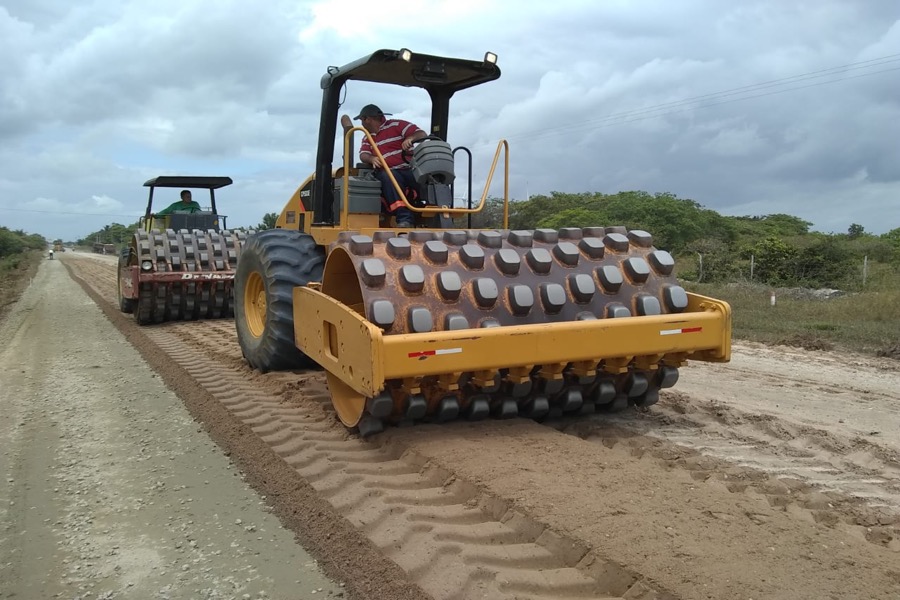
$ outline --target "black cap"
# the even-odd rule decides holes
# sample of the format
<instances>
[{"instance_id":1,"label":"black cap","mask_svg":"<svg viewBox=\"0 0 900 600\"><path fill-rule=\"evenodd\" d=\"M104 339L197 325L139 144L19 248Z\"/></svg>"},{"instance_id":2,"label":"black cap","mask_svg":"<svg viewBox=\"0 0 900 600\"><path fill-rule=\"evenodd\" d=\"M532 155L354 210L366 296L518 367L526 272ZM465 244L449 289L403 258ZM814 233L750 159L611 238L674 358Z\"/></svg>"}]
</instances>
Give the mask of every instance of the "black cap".
<instances>
[{"instance_id":1,"label":"black cap","mask_svg":"<svg viewBox=\"0 0 900 600\"><path fill-rule=\"evenodd\" d=\"M389 115L392 113L383 113L379 107L373 104L368 104L363 107L358 115L353 119L358 120L364 117L376 117Z\"/></svg>"}]
</instances>

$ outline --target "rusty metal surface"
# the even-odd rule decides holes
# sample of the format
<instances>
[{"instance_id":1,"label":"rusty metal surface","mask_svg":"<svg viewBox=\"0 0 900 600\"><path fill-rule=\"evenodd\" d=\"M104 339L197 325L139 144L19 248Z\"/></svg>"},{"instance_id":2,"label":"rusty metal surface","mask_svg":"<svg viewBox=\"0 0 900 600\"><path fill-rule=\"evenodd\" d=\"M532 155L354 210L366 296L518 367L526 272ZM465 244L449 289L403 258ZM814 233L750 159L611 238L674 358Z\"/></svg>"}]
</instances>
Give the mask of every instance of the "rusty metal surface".
<instances>
[{"instance_id":1,"label":"rusty metal surface","mask_svg":"<svg viewBox=\"0 0 900 600\"><path fill-rule=\"evenodd\" d=\"M130 244L130 254L124 267L137 266L137 304L134 311L136 319L141 323L156 323L173 320L208 318L227 318L233 316L233 297L232 282L241 248L250 232L226 230L190 231L163 230L137 231ZM151 271L144 271L139 266L148 260L152 265Z\"/></svg>"}]
</instances>

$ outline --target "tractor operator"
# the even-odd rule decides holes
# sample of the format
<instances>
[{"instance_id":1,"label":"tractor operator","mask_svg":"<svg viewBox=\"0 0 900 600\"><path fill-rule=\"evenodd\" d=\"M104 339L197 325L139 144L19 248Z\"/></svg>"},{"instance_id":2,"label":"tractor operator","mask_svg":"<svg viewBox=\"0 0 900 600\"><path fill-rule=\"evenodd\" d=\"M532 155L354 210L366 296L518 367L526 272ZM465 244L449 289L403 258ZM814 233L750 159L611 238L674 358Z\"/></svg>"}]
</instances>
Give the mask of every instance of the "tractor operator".
<instances>
[{"instance_id":1,"label":"tractor operator","mask_svg":"<svg viewBox=\"0 0 900 600\"><path fill-rule=\"evenodd\" d=\"M416 183L404 153L409 152L415 142L424 138L428 135L415 124L399 119L387 119L390 113L384 114L379 107L373 104L368 104L362 108L360 112L354 119L360 120L363 127L371 133L379 150L384 158L386 165L374 154L367 138L362 139L359 157L361 162L372 165L375 169L374 174L381 183L383 197L389 213L395 217L397 227L405 228L414 226L414 215L404 204L387 175L386 168L390 169L402 189L414 187ZM342 115L341 125L346 129L353 125L348 115Z\"/></svg>"},{"instance_id":2,"label":"tractor operator","mask_svg":"<svg viewBox=\"0 0 900 600\"><path fill-rule=\"evenodd\" d=\"M180 200L172 204L166 208L155 213L155 216L163 216L178 213L191 213L203 211L202 210L201 206L196 202L192 200L192 196L190 190L182 190L180 193Z\"/></svg>"}]
</instances>

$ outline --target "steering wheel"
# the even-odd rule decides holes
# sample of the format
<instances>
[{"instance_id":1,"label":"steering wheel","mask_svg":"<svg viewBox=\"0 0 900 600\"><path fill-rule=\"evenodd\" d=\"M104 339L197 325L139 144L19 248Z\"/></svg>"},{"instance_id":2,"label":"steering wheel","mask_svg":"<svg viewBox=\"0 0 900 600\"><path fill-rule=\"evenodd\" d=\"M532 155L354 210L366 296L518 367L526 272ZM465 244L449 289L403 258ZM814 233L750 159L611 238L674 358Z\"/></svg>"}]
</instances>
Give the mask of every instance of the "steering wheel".
<instances>
[{"instance_id":1,"label":"steering wheel","mask_svg":"<svg viewBox=\"0 0 900 600\"><path fill-rule=\"evenodd\" d=\"M438 141L445 141L438 136L434 135L428 135L424 137L413 141L410 150L402 150L401 155L403 157L404 161L408 163L412 157L412 148L416 145L427 140Z\"/></svg>"}]
</instances>

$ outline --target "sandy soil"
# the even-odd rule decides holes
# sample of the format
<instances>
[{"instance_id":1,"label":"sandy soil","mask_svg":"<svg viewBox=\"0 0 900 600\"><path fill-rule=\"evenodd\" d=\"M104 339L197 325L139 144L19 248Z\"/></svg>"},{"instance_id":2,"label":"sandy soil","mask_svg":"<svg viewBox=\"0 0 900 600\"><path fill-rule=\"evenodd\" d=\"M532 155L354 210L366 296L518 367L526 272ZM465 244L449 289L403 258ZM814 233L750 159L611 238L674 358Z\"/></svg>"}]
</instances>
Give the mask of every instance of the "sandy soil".
<instances>
[{"instance_id":1,"label":"sandy soil","mask_svg":"<svg viewBox=\"0 0 900 600\"><path fill-rule=\"evenodd\" d=\"M540 424L522 420L418 426L391 430L364 442L337 425L321 372L255 374L242 362L231 322L212 321L139 328L115 308L114 269L107 263L72 256L68 264L109 320L123 333L226 453L286 526L316 554L323 569L345 581L347 593L359 598L518 599L607 598L655 600L738 599L900 599L900 372L897 361L736 343L733 363L726 365L692 365L682 370L681 382L651 409ZM90 379L98 374L84 363L75 371ZM179 443L188 430L176 430L167 443ZM143 405L136 405L131 419L142 419Z\"/></svg>"},{"instance_id":2,"label":"sandy soil","mask_svg":"<svg viewBox=\"0 0 900 600\"><path fill-rule=\"evenodd\" d=\"M468 427L390 432L407 446L497 496L510 499L527 514L589 544L602 557L632 566L680 598L900 598L900 364L893 360L738 343L730 365L693 364L683 370L680 383L650 410L553 424L566 438L545 427L519 422L497 423L475 430ZM593 442L595 451L587 452L582 442Z\"/></svg>"},{"instance_id":3,"label":"sandy soil","mask_svg":"<svg viewBox=\"0 0 900 600\"><path fill-rule=\"evenodd\" d=\"M44 261L35 279L0 329L0 524L0 597L31 599L55 598L311 598L343 596L341 585L326 578L314 559L300 548L221 452L200 429L181 404L68 275L60 260Z\"/></svg>"}]
</instances>

